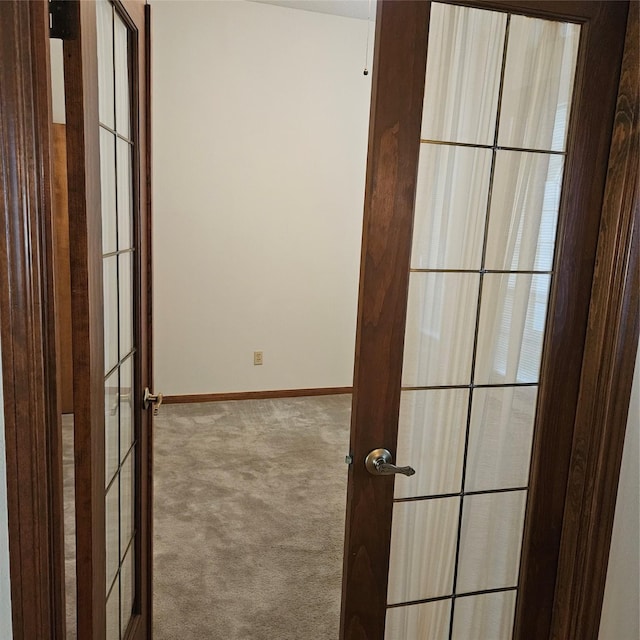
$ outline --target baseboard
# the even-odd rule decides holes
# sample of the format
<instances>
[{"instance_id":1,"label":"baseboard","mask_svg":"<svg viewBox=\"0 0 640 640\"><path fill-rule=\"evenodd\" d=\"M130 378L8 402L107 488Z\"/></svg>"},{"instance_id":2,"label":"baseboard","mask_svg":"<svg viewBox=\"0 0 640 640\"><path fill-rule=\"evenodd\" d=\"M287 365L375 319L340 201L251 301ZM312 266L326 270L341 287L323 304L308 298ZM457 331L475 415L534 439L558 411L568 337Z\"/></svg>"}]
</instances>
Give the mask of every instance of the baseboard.
<instances>
[{"instance_id":1,"label":"baseboard","mask_svg":"<svg viewBox=\"0 0 640 640\"><path fill-rule=\"evenodd\" d=\"M281 398L315 396L347 394L352 393L352 387L331 387L327 388L293 389L261 391L239 392L204 394L174 395L164 396L163 403L168 404L197 403L240 400Z\"/></svg>"}]
</instances>

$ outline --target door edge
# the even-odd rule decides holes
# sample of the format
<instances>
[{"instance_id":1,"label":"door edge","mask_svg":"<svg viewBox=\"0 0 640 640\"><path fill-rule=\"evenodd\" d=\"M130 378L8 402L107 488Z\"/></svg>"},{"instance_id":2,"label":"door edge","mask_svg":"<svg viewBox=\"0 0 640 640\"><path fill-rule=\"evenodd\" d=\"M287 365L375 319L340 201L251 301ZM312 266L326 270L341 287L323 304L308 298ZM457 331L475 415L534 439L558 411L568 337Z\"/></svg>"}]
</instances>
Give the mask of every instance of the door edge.
<instances>
[{"instance_id":1,"label":"door edge","mask_svg":"<svg viewBox=\"0 0 640 640\"><path fill-rule=\"evenodd\" d=\"M640 152L640 79L637 68L640 52L639 6L637 2L630 2L622 66L610 154L589 315L589 321L580 387L560 551L551 638L593 640L598 637L622 456L640 327L640 242L638 237L640 222L640 185L637 162Z\"/></svg>"}]
</instances>

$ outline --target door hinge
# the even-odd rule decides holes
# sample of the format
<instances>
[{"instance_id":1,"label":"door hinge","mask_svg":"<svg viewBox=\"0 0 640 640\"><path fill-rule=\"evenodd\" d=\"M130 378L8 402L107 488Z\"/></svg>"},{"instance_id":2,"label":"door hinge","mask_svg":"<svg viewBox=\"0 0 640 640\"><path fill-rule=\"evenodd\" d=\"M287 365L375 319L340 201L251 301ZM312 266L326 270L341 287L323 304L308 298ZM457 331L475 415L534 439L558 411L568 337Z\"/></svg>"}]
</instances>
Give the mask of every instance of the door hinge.
<instances>
[{"instance_id":1,"label":"door hinge","mask_svg":"<svg viewBox=\"0 0 640 640\"><path fill-rule=\"evenodd\" d=\"M66 40L73 38L74 34L73 3L67 0L49 0L50 26L50 38Z\"/></svg>"}]
</instances>

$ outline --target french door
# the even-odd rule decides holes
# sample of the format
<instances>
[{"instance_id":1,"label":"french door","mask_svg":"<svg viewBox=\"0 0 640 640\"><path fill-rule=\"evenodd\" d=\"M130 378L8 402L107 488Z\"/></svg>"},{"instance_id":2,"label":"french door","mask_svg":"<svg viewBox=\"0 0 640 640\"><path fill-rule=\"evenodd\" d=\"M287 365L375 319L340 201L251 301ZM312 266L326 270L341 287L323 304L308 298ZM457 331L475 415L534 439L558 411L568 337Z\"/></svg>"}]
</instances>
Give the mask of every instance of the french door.
<instances>
[{"instance_id":1,"label":"french door","mask_svg":"<svg viewBox=\"0 0 640 640\"><path fill-rule=\"evenodd\" d=\"M78 638L115 640L150 637L151 603L150 429L151 411L145 407L143 390L151 386L151 352L149 346L149 270L147 136L147 38L144 1L66 2L66 30L64 43L73 327L74 385L74 426L76 502L77 608Z\"/></svg>"},{"instance_id":2,"label":"french door","mask_svg":"<svg viewBox=\"0 0 640 640\"><path fill-rule=\"evenodd\" d=\"M380 2L378 8L358 317L340 638L347 640L430 640L558 637L552 630L561 530L601 210L628 7L624 2L551 2L480 0L472 2ZM395 473L389 462L413 467Z\"/></svg>"}]
</instances>

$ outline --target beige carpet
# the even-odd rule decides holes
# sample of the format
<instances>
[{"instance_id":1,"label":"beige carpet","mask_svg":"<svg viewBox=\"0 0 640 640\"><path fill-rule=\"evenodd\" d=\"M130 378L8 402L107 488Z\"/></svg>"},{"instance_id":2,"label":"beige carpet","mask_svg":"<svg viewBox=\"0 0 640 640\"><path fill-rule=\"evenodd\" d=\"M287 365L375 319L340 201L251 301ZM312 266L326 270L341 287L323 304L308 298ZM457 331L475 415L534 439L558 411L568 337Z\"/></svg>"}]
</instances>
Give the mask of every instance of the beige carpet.
<instances>
[{"instance_id":1,"label":"beige carpet","mask_svg":"<svg viewBox=\"0 0 640 640\"><path fill-rule=\"evenodd\" d=\"M154 534L154 638L161 640L337 640L338 629L347 466L343 459L348 450L350 395L163 406L154 426L155 529Z\"/></svg>"},{"instance_id":2,"label":"beige carpet","mask_svg":"<svg viewBox=\"0 0 640 640\"><path fill-rule=\"evenodd\" d=\"M62 414L63 475L64 509L65 577L66 632L66 640L73 640L77 637L76 622L76 582L75 511L74 462L74 436L73 432L74 424L72 414Z\"/></svg>"}]
</instances>

